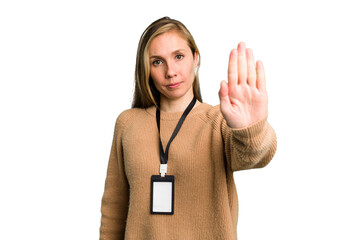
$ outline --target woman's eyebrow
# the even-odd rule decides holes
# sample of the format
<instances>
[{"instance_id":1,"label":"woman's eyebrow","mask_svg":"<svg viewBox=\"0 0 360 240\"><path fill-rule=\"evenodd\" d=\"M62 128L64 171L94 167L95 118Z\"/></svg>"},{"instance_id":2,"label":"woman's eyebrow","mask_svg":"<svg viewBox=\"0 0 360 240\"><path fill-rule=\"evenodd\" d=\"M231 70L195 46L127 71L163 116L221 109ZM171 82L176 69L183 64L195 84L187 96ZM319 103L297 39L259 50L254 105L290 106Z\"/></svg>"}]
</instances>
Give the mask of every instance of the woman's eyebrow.
<instances>
[{"instance_id":1,"label":"woman's eyebrow","mask_svg":"<svg viewBox=\"0 0 360 240\"><path fill-rule=\"evenodd\" d=\"M177 50L176 50L172 53L176 53L185 51L185 49L179 49Z\"/></svg>"},{"instance_id":2,"label":"woman's eyebrow","mask_svg":"<svg viewBox=\"0 0 360 240\"><path fill-rule=\"evenodd\" d=\"M153 55L149 57L152 58L158 58L162 59L162 57L161 56Z\"/></svg>"},{"instance_id":3,"label":"woman's eyebrow","mask_svg":"<svg viewBox=\"0 0 360 240\"><path fill-rule=\"evenodd\" d=\"M180 53L185 51L185 49L178 49L174 51L170 54L173 54ZM163 57L158 55L151 55L150 58L158 58L163 59Z\"/></svg>"}]
</instances>

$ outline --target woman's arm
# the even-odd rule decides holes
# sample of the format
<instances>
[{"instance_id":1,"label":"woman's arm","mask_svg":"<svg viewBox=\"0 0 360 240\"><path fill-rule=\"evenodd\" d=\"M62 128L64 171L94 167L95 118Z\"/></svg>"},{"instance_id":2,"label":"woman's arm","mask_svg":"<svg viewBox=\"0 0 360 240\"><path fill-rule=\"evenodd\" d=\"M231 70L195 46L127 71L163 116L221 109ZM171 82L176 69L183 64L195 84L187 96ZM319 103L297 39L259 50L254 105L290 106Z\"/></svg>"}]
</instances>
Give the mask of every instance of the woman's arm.
<instances>
[{"instance_id":1,"label":"woman's arm","mask_svg":"<svg viewBox=\"0 0 360 240\"><path fill-rule=\"evenodd\" d=\"M264 119L245 128L230 128L224 119L222 126L222 135L224 140L225 154L228 165L232 171L236 171L248 169L265 167L271 160L276 152L277 144L277 140L275 132L268 122Z\"/></svg>"},{"instance_id":2,"label":"woman's arm","mask_svg":"<svg viewBox=\"0 0 360 240\"><path fill-rule=\"evenodd\" d=\"M268 112L268 97L266 89L264 67L261 61L257 61L255 66L252 50L246 48L245 43L242 42L238 44L237 49L233 49L230 54L228 73L228 83L222 81L219 93L220 103L220 110L225 120L222 125L222 131L225 144L225 150L228 163L233 171L245 169L264 167L269 163L276 151L277 143L275 132L266 120Z\"/></svg>"},{"instance_id":3,"label":"woman's arm","mask_svg":"<svg viewBox=\"0 0 360 240\"><path fill-rule=\"evenodd\" d=\"M102 215L101 219L100 236L100 240L113 240L124 239L126 220L128 211L129 189L128 181L125 174L122 156L121 135L120 116L116 122L113 140L110 155L108 166L104 192L102 199L101 211Z\"/></svg>"}]
</instances>

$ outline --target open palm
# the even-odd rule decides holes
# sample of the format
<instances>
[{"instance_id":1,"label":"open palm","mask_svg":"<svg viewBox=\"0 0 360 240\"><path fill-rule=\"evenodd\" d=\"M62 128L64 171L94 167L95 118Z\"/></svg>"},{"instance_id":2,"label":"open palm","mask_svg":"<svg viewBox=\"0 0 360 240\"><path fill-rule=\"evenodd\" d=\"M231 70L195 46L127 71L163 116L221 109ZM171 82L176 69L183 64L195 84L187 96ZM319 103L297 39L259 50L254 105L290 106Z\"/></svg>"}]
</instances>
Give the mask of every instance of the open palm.
<instances>
[{"instance_id":1,"label":"open palm","mask_svg":"<svg viewBox=\"0 0 360 240\"><path fill-rule=\"evenodd\" d=\"M268 98L266 90L264 67L261 61L256 61L256 67L252 51L246 48L245 43L242 42L238 44L237 49L233 49L230 54L228 70L228 83L222 80L219 94L221 111L229 127L236 128L245 128L261 120L267 116L268 102Z\"/></svg>"}]
</instances>

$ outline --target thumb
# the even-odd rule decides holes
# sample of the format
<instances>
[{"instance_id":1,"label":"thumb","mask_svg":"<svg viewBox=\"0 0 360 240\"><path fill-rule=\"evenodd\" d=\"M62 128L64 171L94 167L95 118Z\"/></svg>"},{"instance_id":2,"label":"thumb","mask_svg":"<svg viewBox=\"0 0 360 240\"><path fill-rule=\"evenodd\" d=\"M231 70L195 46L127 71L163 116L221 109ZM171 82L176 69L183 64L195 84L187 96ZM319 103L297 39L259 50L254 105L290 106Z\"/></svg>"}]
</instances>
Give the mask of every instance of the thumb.
<instances>
[{"instance_id":1,"label":"thumb","mask_svg":"<svg viewBox=\"0 0 360 240\"><path fill-rule=\"evenodd\" d=\"M221 83L219 93L220 104L220 108L222 113L227 112L229 111L230 107L231 106L229 97L228 92L228 84L223 80Z\"/></svg>"}]
</instances>

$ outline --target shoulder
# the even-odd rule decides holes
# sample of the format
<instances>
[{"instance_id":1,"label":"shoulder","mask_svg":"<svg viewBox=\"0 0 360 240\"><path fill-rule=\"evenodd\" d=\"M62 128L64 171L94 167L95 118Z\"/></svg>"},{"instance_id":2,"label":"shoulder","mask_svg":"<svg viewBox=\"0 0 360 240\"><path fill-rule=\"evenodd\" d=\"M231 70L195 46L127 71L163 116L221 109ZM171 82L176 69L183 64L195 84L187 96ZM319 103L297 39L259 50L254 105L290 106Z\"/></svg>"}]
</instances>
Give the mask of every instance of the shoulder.
<instances>
[{"instance_id":1,"label":"shoulder","mask_svg":"<svg viewBox=\"0 0 360 240\"><path fill-rule=\"evenodd\" d=\"M210 126L210 128L214 130L217 129L219 130L223 124L224 120L223 116L221 113L220 109L220 105L213 106L209 104L205 103L203 103L197 108L199 109L194 109L194 116L195 116L203 122L204 126Z\"/></svg>"},{"instance_id":2,"label":"shoulder","mask_svg":"<svg viewBox=\"0 0 360 240\"><path fill-rule=\"evenodd\" d=\"M134 119L141 118L141 115L146 115L146 113L145 109L139 108L132 108L124 111L119 114L116 120L116 124L115 125L116 129L122 129L130 123L133 122Z\"/></svg>"},{"instance_id":3,"label":"shoulder","mask_svg":"<svg viewBox=\"0 0 360 240\"><path fill-rule=\"evenodd\" d=\"M220 111L220 105L213 106L209 104L205 103L202 103L199 107L198 111L197 111L200 115L202 119L206 122L213 121L221 121L222 117L222 115Z\"/></svg>"}]
</instances>

